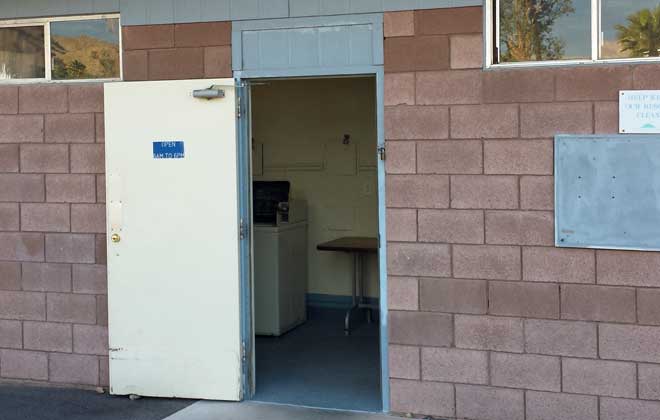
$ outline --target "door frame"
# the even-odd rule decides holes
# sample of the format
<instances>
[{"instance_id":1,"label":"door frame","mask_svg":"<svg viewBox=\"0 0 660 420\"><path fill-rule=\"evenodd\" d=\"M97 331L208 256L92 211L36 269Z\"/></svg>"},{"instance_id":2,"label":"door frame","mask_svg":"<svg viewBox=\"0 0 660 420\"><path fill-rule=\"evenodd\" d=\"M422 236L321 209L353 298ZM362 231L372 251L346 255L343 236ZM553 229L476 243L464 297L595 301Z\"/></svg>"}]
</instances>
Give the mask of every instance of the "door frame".
<instances>
[{"instance_id":1,"label":"door frame","mask_svg":"<svg viewBox=\"0 0 660 420\"><path fill-rule=\"evenodd\" d=\"M250 81L269 79L316 78L362 76L371 76L375 78L376 92L377 149L385 148L384 109L384 67L376 65L310 69L259 70L253 71L233 71L240 100L241 116L238 120L239 213L239 217L247 224L249 241L243 241L240 249L241 273L242 341L245 349L244 362L243 399L251 399L254 384L252 380L255 373L252 368L254 332L252 314L252 298L251 253L252 243L251 239L252 225L250 184L252 179L251 169L250 126ZM379 300L381 387L382 412L390 412L390 403L388 333L388 292L387 259L385 161L379 158L377 162L379 234Z\"/></svg>"},{"instance_id":2,"label":"door frame","mask_svg":"<svg viewBox=\"0 0 660 420\"><path fill-rule=\"evenodd\" d=\"M252 173L251 152L251 106L250 102L251 94L250 85L239 78L235 78L237 116L236 120L237 148L238 191L239 257L240 306L241 354L241 399L250 399L254 391L255 382L254 377L253 325L252 266L252 202L250 181Z\"/></svg>"}]
</instances>

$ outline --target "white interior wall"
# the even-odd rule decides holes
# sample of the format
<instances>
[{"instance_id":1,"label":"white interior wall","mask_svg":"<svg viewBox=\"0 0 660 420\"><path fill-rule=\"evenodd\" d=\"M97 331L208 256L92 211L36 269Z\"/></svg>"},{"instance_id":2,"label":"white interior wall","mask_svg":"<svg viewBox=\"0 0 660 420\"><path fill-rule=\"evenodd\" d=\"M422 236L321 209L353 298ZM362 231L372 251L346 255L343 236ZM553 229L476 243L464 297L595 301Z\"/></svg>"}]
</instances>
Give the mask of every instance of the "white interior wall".
<instances>
[{"instance_id":1,"label":"white interior wall","mask_svg":"<svg viewBox=\"0 0 660 420\"><path fill-rule=\"evenodd\" d=\"M338 78L333 79L308 79L273 81L253 87L253 172L255 180L288 180L291 184L292 198L307 200L309 215L308 260L308 293L336 295L351 295L353 260L350 254L317 251L316 246L320 243L346 236L378 236L378 212L376 150L377 141L375 80L371 78ZM367 296L378 296L378 278L377 255L368 256L364 273L367 283ZM349 145L342 144L345 133L351 136Z\"/></svg>"}]
</instances>

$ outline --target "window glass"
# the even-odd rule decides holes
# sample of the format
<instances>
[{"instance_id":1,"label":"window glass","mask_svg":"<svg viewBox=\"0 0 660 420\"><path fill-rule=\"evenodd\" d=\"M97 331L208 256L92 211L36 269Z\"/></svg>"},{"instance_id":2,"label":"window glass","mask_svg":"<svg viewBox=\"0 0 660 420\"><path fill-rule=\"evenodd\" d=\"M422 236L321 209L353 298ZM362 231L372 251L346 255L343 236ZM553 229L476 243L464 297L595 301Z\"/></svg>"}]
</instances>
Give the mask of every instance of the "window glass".
<instances>
[{"instance_id":1,"label":"window glass","mask_svg":"<svg viewBox=\"0 0 660 420\"><path fill-rule=\"evenodd\" d=\"M45 78L45 61L44 26L32 26L25 27L0 28L0 79Z\"/></svg>"},{"instance_id":2,"label":"window glass","mask_svg":"<svg viewBox=\"0 0 660 420\"><path fill-rule=\"evenodd\" d=\"M52 80L74 79L120 78L119 20L115 19L106 19L52 22L50 27L51 37Z\"/></svg>"},{"instance_id":3,"label":"window glass","mask_svg":"<svg viewBox=\"0 0 660 420\"><path fill-rule=\"evenodd\" d=\"M499 0L499 29L500 33L499 48L500 63L515 62L584 59L591 59L591 0Z\"/></svg>"},{"instance_id":4,"label":"window glass","mask_svg":"<svg viewBox=\"0 0 660 420\"><path fill-rule=\"evenodd\" d=\"M601 7L601 42L600 58L608 59L648 57L658 57L660 49L660 0L602 0Z\"/></svg>"}]
</instances>

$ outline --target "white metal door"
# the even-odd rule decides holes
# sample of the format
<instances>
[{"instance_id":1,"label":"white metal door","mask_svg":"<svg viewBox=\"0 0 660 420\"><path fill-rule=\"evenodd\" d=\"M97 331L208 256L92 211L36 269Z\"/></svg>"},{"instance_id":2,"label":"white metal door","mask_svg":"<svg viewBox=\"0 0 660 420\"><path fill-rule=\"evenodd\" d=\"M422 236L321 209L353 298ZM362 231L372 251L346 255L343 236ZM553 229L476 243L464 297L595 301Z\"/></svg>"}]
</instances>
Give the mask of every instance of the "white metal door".
<instances>
[{"instance_id":1,"label":"white metal door","mask_svg":"<svg viewBox=\"0 0 660 420\"><path fill-rule=\"evenodd\" d=\"M237 184L236 105L234 79L183 81L116 83L105 84L106 163L107 185L110 389L112 394L228 400L239 400L241 396L241 368L242 358L240 328L238 197ZM192 91L219 84L225 92L225 98L209 100L193 98Z\"/></svg>"}]
</instances>

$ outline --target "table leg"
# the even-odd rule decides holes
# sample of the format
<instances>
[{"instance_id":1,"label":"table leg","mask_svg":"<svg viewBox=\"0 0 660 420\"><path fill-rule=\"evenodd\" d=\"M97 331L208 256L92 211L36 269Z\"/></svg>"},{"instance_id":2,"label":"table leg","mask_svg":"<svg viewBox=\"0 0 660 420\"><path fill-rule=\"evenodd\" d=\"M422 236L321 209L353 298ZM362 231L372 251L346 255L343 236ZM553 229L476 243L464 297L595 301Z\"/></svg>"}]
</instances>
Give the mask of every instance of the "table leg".
<instances>
[{"instance_id":1,"label":"table leg","mask_svg":"<svg viewBox=\"0 0 660 420\"><path fill-rule=\"evenodd\" d=\"M361 254L360 259L361 257L361 281L363 285L361 302L360 303L367 311L367 323L371 324L373 319L372 316L372 309L368 303L365 303L365 299L367 286L366 285L368 279L365 275L365 267L367 264L365 263L366 257L365 259L365 254Z\"/></svg>"},{"instance_id":2,"label":"table leg","mask_svg":"<svg viewBox=\"0 0 660 420\"><path fill-rule=\"evenodd\" d=\"M359 286L359 294L357 306L360 309L366 309L367 313L367 322L371 324L371 310L365 302L366 291L365 268L365 254L359 252L358 256L359 268L358 270L359 278L358 282Z\"/></svg>"},{"instance_id":3,"label":"table leg","mask_svg":"<svg viewBox=\"0 0 660 420\"><path fill-rule=\"evenodd\" d=\"M354 269L352 287L352 303L351 307L347 311L345 318L345 334L348 335L350 334L350 320L352 311L359 306L359 302L357 298L357 293L359 278L359 266L360 268L359 259L359 253L353 253L354 261Z\"/></svg>"}]
</instances>

